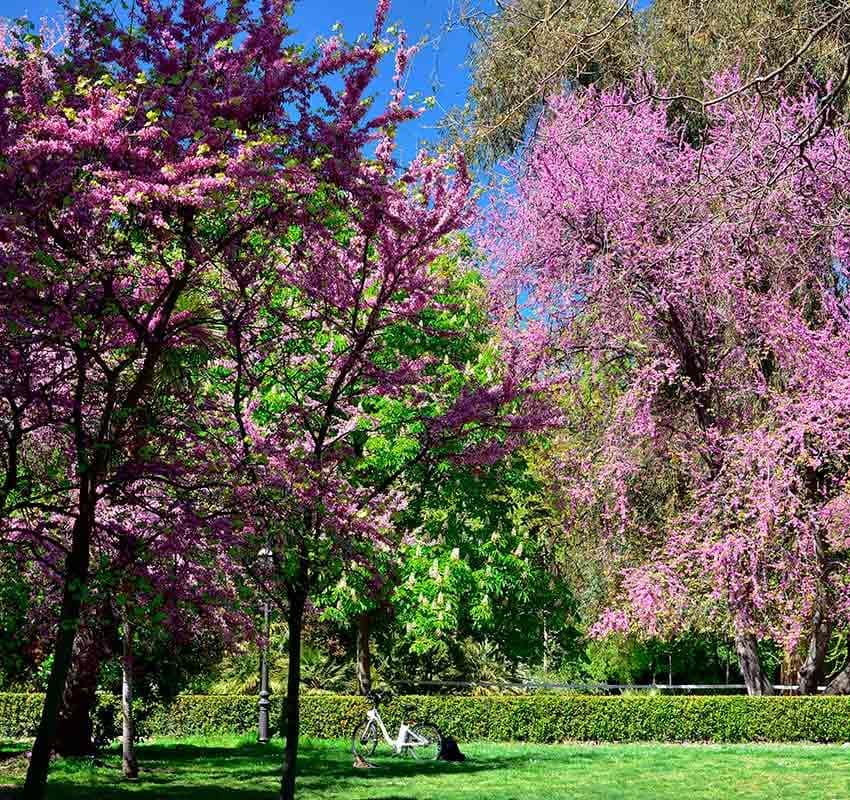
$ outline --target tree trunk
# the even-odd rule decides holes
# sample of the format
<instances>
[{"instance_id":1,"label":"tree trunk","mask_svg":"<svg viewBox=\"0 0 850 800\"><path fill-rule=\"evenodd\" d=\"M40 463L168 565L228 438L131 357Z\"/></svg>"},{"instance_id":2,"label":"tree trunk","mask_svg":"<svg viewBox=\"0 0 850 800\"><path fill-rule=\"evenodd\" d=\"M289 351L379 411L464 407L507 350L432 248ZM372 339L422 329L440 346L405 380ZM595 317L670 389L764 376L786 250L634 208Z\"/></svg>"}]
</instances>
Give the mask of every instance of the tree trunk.
<instances>
[{"instance_id":1,"label":"tree trunk","mask_svg":"<svg viewBox=\"0 0 850 800\"><path fill-rule=\"evenodd\" d=\"M784 686L793 686L797 687L800 680L800 670L804 663L803 655L797 649L783 650L782 660L780 664L780 669L778 682ZM795 693L799 693L799 689L795 688ZM783 690L783 693L791 690Z\"/></svg>"},{"instance_id":2,"label":"tree trunk","mask_svg":"<svg viewBox=\"0 0 850 800\"><path fill-rule=\"evenodd\" d=\"M118 632L110 604L106 603L97 608L91 608L81 617L59 713L53 752L65 756L82 756L94 754L97 746L94 737L93 717L97 707L97 689L101 665L113 656L116 650Z\"/></svg>"},{"instance_id":3,"label":"tree trunk","mask_svg":"<svg viewBox=\"0 0 850 800\"><path fill-rule=\"evenodd\" d=\"M94 739L93 715L97 704L97 684L98 674L101 663L101 653L91 651L95 644L93 637L98 632L86 630L85 622L83 622L76 638L71 663L59 712L53 750L56 754L64 756L83 756L95 754L96 749Z\"/></svg>"},{"instance_id":4,"label":"tree trunk","mask_svg":"<svg viewBox=\"0 0 850 800\"><path fill-rule=\"evenodd\" d=\"M289 591L288 628L289 626L287 692L284 701L284 728L286 740L280 794L280 800L294 800L300 720L301 641L304 609L306 601L306 591L301 588Z\"/></svg>"},{"instance_id":5,"label":"tree trunk","mask_svg":"<svg viewBox=\"0 0 850 800\"><path fill-rule=\"evenodd\" d=\"M813 622L813 629L806 658L799 670L799 694L812 694L817 692L818 686L824 678L823 669L832 632L832 624L818 611L815 615Z\"/></svg>"},{"instance_id":6,"label":"tree trunk","mask_svg":"<svg viewBox=\"0 0 850 800\"><path fill-rule=\"evenodd\" d=\"M848 661L844 668L830 679L825 689L824 694L831 695L850 694L850 643L848 643Z\"/></svg>"},{"instance_id":7,"label":"tree trunk","mask_svg":"<svg viewBox=\"0 0 850 800\"><path fill-rule=\"evenodd\" d=\"M824 693L826 695L831 695L850 694L850 663L846 667L834 676L826 687Z\"/></svg>"},{"instance_id":8,"label":"tree trunk","mask_svg":"<svg viewBox=\"0 0 850 800\"><path fill-rule=\"evenodd\" d=\"M122 770L125 779L133 780L138 777L138 767L135 751L135 724L133 712L133 691L134 671L132 629L125 610L122 622Z\"/></svg>"},{"instance_id":9,"label":"tree trunk","mask_svg":"<svg viewBox=\"0 0 850 800\"><path fill-rule=\"evenodd\" d=\"M357 676L360 694L365 696L371 692L372 687L370 641L370 627L368 614L364 613L358 617L357 640Z\"/></svg>"},{"instance_id":10,"label":"tree trunk","mask_svg":"<svg viewBox=\"0 0 850 800\"><path fill-rule=\"evenodd\" d=\"M50 757L56 737L59 712L74 650L74 645L79 627L84 593L89 578L90 542L94 519L94 510L81 503L80 513L73 526L71 549L66 559L62 601L51 669L36 738L33 747L21 800L42 800L45 794Z\"/></svg>"},{"instance_id":11,"label":"tree trunk","mask_svg":"<svg viewBox=\"0 0 850 800\"><path fill-rule=\"evenodd\" d=\"M841 695L850 694L850 662L843 669L831 678L824 691L824 695Z\"/></svg>"},{"instance_id":12,"label":"tree trunk","mask_svg":"<svg viewBox=\"0 0 850 800\"><path fill-rule=\"evenodd\" d=\"M735 643L740 669L749 695L772 695L774 691L771 683L764 674L758 655L756 637L751 633L735 632Z\"/></svg>"}]
</instances>

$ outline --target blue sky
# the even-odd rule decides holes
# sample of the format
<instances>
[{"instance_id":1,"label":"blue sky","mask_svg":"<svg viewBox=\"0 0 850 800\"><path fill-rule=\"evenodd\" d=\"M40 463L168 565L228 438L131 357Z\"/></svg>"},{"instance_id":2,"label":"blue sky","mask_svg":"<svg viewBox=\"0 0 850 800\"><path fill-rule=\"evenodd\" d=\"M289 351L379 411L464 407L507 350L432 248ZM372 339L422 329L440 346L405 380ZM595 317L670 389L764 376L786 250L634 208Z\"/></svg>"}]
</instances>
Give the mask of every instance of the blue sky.
<instances>
[{"instance_id":1,"label":"blue sky","mask_svg":"<svg viewBox=\"0 0 850 800\"><path fill-rule=\"evenodd\" d=\"M437 106L417 119L400 127L398 143L400 161L407 161L414 155L420 145L438 137L437 124L447 109L464 102L468 86L468 72L464 66L470 40L468 33L457 26L447 30L447 23L452 8L458 5L457 0L393 0L389 20L390 24L397 23L407 31L409 42L422 42L422 48L415 57L407 81L408 92L437 98ZM347 0L323 3L318 0L302 0L295 5L294 25L304 40L312 40L318 35L328 34L334 22L342 22L346 38L353 38L362 31L371 31L375 3L371 0ZM389 92L394 59L387 57L376 87L379 92Z\"/></svg>"},{"instance_id":2,"label":"blue sky","mask_svg":"<svg viewBox=\"0 0 850 800\"><path fill-rule=\"evenodd\" d=\"M410 42L427 41L415 58L407 84L408 91L436 97L438 105L416 121L408 123L399 130L399 155L402 161L410 160L420 144L438 138L435 126L446 109L463 103L468 85L468 74L463 66L469 43L469 35L461 29L445 30L451 9L457 7L457 0L393 0L389 23L399 23L407 31ZM330 35L332 26L337 22L342 23L347 38L355 38L358 33L371 31L375 4L373 0L301 0L296 3L293 19L299 41L311 42L319 35ZM12 18L24 16L34 20L45 16L55 18L60 14L58 0L0 0L0 15ZM378 94L388 92L393 69L392 58L388 56L376 86Z\"/></svg>"},{"instance_id":3,"label":"blue sky","mask_svg":"<svg viewBox=\"0 0 850 800\"><path fill-rule=\"evenodd\" d=\"M421 145L438 138L437 123L448 109L464 104L470 76L464 65L472 37L458 25L447 26L450 16L462 4L457 0L393 0L388 23L398 23L407 31L410 42L425 42L413 62L407 84L408 92L437 98L437 105L418 119L400 127L397 153L402 164L411 159ZM293 22L298 40L307 43L319 36L331 35L334 23L341 22L346 37L352 39L362 32L371 32L376 0L296 0ZM0 0L0 15L12 18L24 16L33 19L59 16L59 0ZM382 72L375 84L376 93L386 96L390 88L393 60L391 56L384 60ZM652 0L639 0L638 7L646 7ZM492 0L484 0L482 5L492 5Z\"/></svg>"}]
</instances>

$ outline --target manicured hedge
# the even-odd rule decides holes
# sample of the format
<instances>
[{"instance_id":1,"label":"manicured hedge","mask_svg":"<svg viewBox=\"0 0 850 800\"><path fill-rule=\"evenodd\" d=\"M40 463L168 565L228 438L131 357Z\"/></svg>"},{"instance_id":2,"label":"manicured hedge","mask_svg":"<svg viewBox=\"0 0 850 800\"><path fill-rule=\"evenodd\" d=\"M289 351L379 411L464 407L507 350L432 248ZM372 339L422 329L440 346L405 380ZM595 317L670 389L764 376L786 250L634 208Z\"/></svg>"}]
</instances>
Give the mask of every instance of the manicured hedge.
<instances>
[{"instance_id":1,"label":"manicured hedge","mask_svg":"<svg viewBox=\"0 0 850 800\"><path fill-rule=\"evenodd\" d=\"M194 735L243 734L256 729L257 724L258 706L256 697L237 695L182 695L166 706L155 706L146 714L141 714L143 732L150 735L163 735L179 737ZM276 720L273 705L271 719Z\"/></svg>"},{"instance_id":2,"label":"manicured hedge","mask_svg":"<svg viewBox=\"0 0 850 800\"><path fill-rule=\"evenodd\" d=\"M787 742L795 741L842 742L850 740L850 697L643 696L538 695L524 696L421 696L399 697L381 708L389 729L398 723L401 706L414 706L411 718L432 721L444 731L462 740L517 740L543 742L574 740L604 741ZM241 696L186 696L168 705L139 710L141 734L179 736L252 733L256 728L257 698ZM302 697L302 734L317 738L348 738L368 707L362 698L309 692ZM42 696L0 694L0 738L31 737L37 723ZM103 698L104 709L118 711L113 698Z\"/></svg>"},{"instance_id":3,"label":"manicured hedge","mask_svg":"<svg viewBox=\"0 0 850 800\"><path fill-rule=\"evenodd\" d=\"M43 698L41 694L0 693L0 739L22 738L31 734L37 727L40 716Z\"/></svg>"},{"instance_id":4,"label":"manicured hedge","mask_svg":"<svg viewBox=\"0 0 850 800\"><path fill-rule=\"evenodd\" d=\"M28 738L34 735L40 718L44 695L35 693L0 693L0 739ZM94 721L94 731L96 737L112 735L115 731L120 731L120 698L102 693L98 698L98 706Z\"/></svg>"},{"instance_id":5,"label":"manicured hedge","mask_svg":"<svg viewBox=\"0 0 850 800\"><path fill-rule=\"evenodd\" d=\"M394 712L403 704L416 706L416 717L431 720L446 732L465 740L519 740L537 742L555 742L568 740L609 741L779 742L788 741L843 742L850 740L850 697L654 696L534 695L529 696L453 697L436 696L400 698L388 707L388 712ZM324 709L326 717L332 713L333 699L329 698ZM348 720L337 728L339 735L344 735ZM323 732L333 729L325 719ZM397 720L395 712L385 714Z\"/></svg>"}]
</instances>

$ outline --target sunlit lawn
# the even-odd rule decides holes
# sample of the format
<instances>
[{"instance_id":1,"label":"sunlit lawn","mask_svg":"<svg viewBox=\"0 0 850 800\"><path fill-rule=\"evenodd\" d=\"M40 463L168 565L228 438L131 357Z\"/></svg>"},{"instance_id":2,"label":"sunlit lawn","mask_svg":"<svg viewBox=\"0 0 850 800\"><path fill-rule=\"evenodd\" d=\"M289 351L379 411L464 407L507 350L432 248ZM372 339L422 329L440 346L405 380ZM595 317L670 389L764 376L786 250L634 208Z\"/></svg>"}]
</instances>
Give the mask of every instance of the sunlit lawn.
<instances>
[{"instance_id":1,"label":"sunlit lawn","mask_svg":"<svg viewBox=\"0 0 850 800\"><path fill-rule=\"evenodd\" d=\"M301 759L300 796L303 800L343 798L354 800L457 800L462 797L507 800L574 798L669 800L780 798L815 800L850 797L850 748L818 745L596 745L586 744L548 745L465 743L461 745L469 760L462 764L417 761L390 757L375 758L375 770L354 770L347 742L304 742ZM51 773L49 797L53 800L76 800L82 798L141 800L219 800L256 800L274 797L279 776L280 742L263 747L243 738L232 737L216 739L158 740L140 745L141 779L133 784L121 782L119 752L114 748L98 763L77 759L55 761ZM0 745L0 786L8 789L20 783L23 773L22 744Z\"/></svg>"}]
</instances>

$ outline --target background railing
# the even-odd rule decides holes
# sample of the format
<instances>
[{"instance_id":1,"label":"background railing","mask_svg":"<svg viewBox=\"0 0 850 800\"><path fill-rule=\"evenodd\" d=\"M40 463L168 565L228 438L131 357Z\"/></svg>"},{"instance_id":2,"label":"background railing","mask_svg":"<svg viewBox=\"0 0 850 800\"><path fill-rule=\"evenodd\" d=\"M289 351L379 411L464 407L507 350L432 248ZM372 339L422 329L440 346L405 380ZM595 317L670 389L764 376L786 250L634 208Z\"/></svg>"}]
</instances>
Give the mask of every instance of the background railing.
<instances>
[{"instance_id":1,"label":"background railing","mask_svg":"<svg viewBox=\"0 0 850 800\"><path fill-rule=\"evenodd\" d=\"M711 694L746 693L746 685L741 683L715 684L700 683L686 684L660 683L640 684L594 683L564 683L525 681L509 683L505 682L470 681L394 681L394 685L405 690L419 688L456 690L461 689L490 689L500 691L540 691L555 690L612 694L616 693L649 691ZM773 684L774 691L786 693L798 693L798 686L794 684ZM823 692L826 686L818 686L818 692Z\"/></svg>"}]
</instances>

